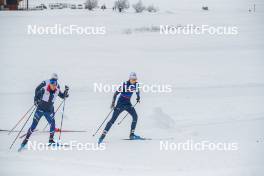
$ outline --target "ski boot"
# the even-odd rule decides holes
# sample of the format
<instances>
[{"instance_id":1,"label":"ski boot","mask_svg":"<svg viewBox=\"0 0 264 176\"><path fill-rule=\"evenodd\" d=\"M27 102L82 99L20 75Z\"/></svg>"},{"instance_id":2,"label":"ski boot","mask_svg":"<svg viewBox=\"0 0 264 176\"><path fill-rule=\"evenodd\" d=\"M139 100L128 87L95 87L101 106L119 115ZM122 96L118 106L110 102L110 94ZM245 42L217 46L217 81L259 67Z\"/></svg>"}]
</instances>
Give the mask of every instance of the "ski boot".
<instances>
[{"instance_id":1,"label":"ski boot","mask_svg":"<svg viewBox=\"0 0 264 176\"><path fill-rule=\"evenodd\" d=\"M98 145L99 145L103 142L103 138L100 137L98 140Z\"/></svg>"},{"instance_id":2,"label":"ski boot","mask_svg":"<svg viewBox=\"0 0 264 176\"><path fill-rule=\"evenodd\" d=\"M143 139L143 138L139 136L134 134L135 133L131 133L129 137L130 140L136 140Z\"/></svg>"},{"instance_id":3,"label":"ski boot","mask_svg":"<svg viewBox=\"0 0 264 176\"><path fill-rule=\"evenodd\" d=\"M50 139L49 142L49 144L55 144L56 142L52 139Z\"/></svg>"},{"instance_id":4,"label":"ski boot","mask_svg":"<svg viewBox=\"0 0 264 176\"><path fill-rule=\"evenodd\" d=\"M24 140L20 146L20 149L19 147L18 152L21 152L24 148L25 150L26 144L27 146L28 139L27 138L25 139Z\"/></svg>"},{"instance_id":5,"label":"ski boot","mask_svg":"<svg viewBox=\"0 0 264 176\"><path fill-rule=\"evenodd\" d=\"M98 145L100 145L103 141L105 137L107 132L105 131L104 131L98 140Z\"/></svg>"},{"instance_id":6,"label":"ski boot","mask_svg":"<svg viewBox=\"0 0 264 176\"><path fill-rule=\"evenodd\" d=\"M53 145L51 146L54 146L58 144L54 141L53 136L54 138L54 134L50 134L49 142L49 146Z\"/></svg>"}]
</instances>

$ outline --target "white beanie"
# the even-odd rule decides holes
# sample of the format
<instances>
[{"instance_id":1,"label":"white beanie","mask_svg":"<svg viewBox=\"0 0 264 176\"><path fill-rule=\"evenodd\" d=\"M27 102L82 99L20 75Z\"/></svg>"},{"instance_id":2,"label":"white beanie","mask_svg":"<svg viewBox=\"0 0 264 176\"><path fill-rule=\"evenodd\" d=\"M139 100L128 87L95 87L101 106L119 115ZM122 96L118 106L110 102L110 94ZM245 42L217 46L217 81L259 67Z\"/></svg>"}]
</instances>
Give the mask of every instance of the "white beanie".
<instances>
[{"instance_id":1,"label":"white beanie","mask_svg":"<svg viewBox=\"0 0 264 176\"><path fill-rule=\"evenodd\" d=\"M58 80L58 75L55 73L53 73L51 77L51 79L55 79Z\"/></svg>"},{"instance_id":2,"label":"white beanie","mask_svg":"<svg viewBox=\"0 0 264 176\"><path fill-rule=\"evenodd\" d=\"M137 76L135 72L131 72L129 76L129 79L137 79Z\"/></svg>"}]
</instances>

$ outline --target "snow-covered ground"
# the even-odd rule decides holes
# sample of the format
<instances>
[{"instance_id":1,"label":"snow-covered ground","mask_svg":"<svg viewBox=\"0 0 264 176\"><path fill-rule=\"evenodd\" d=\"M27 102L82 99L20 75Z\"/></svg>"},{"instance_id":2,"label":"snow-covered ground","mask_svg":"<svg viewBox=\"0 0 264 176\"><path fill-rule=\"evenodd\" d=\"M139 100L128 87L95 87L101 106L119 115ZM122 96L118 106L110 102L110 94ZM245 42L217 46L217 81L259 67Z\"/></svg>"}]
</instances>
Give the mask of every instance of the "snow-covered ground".
<instances>
[{"instance_id":1,"label":"snow-covered ground","mask_svg":"<svg viewBox=\"0 0 264 176\"><path fill-rule=\"evenodd\" d=\"M74 140L83 143L88 142L95 143L98 137L91 137L108 112L113 93L99 93L93 91L93 83L117 84L127 79L129 72L134 71L138 73L139 81L145 84L172 84L172 93L142 93L142 102L136 107L139 117L137 133L155 139L150 141L125 141L120 139L128 137L131 118L127 118L122 125L114 125L106 139L106 151L29 151L17 152L21 139L16 142L12 151L9 147L17 133L8 136L6 132L0 132L0 175L35 175L42 176L50 174L73 175L118 175L122 176L133 175L159 175L244 176L263 176L264 138L263 134L264 106L264 64L263 55L264 43L263 26L264 6L262 1L245 0L241 1L207 1L189 0L184 2L172 1L153 1L149 0L144 2L156 4L160 9L159 13L134 14L132 10L121 14L108 10L104 11L66 10L19 12L0 11L0 108L0 129L10 129L33 103L34 88L42 81L49 78L51 73L58 72L61 86L70 85L70 97L67 101L63 128L70 130L86 130L86 133L62 133L62 142ZM171 25L182 25L193 24L198 26L204 24L214 26L237 26L239 35L171 35L167 36L154 32L138 30L166 24ZM88 26L106 26L106 35L83 36L45 35L27 35L27 27L30 24L53 26L54 24ZM238 151L160 151L160 139L174 144L191 140L198 142L205 141L215 142L238 143ZM49 134L36 134L32 136L31 141L46 142ZM252 7L255 2L257 6L257 13L249 13L247 8ZM38 129L42 129L46 123L44 117L39 124ZM209 6L209 11L200 10L204 4ZM61 111L56 118L59 127Z\"/></svg>"}]
</instances>

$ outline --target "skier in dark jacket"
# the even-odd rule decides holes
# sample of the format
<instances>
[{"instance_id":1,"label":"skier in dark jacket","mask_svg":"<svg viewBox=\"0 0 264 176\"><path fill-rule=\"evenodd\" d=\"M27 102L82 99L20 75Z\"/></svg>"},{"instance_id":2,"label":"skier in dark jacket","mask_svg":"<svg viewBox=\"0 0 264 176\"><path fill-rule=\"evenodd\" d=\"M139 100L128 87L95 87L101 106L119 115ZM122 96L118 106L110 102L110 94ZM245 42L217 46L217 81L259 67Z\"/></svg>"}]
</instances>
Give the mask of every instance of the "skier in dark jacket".
<instances>
[{"instance_id":1,"label":"skier in dark jacket","mask_svg":"<svg viewBox=\"0 0 264 176\"><path fill-rule=\"evenodd\" d=\"M129 77L129 80L123 83L123 85L118 89L120 90L116 91L113 97L111 108L114 108L114 111L112 117L107 124L101 136L98 141L98 144L102 143L103 140L110 129L112 125L113 125L120 113L124 112L122 111L127 111L132 117L132 121L131 125L130 136L129 136L131 140L138 139L142 138L139 136L134 134L137 123L138 116L136 112L134 107L132 105L130 100L133 94L133 92L136 92L137 98L136 97L137 102L140 102L140 95L139 88L138 86L136 73L132 72ZM118 94L120 94L119 98L118 99L117 104L115 107L115 102Z\"/></svg>"},{"instance_id":2,"label":"skier in dark jacket","mask_svg":"<svg viewBox=\"0 0 264 176\"><path fill-rule=\"evenodd\" d=\"M33 121L31 126L28 130L26 137L23 141L21 145L22 149L27 143L30 137L37 125L42 116L44 115L50 126L50 133L49 142L50 144L55 143L53 139L55 131L54 107L54 103L57 96L58 96L63 99L68 97L69 96L68 92L69 88L68 86L65 86L65 90L62 94L60 87L58 83L58 75L54 73L51 78L51 79L44 81L35 89L35 92L34 103L37 107L36 111L34 115Z\"/></svg>"}]
</instances>

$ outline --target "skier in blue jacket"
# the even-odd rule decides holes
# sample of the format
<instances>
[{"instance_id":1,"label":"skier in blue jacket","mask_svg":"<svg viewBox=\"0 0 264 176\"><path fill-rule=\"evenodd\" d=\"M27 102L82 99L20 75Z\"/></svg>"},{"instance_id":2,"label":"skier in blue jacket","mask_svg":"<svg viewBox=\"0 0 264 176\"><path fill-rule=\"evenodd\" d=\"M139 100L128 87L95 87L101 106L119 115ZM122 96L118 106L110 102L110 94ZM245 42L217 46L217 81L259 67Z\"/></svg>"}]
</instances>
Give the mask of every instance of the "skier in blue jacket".
<instances>
[{"instance_id":1,"label":"skier in blue jacket","mask_svg":"<svg viewBox=\"0 0 264 176\"><path fill-rule=\"evenodd\" d=\"M63 99L68 97L69 96L68 92L69 88L68 86L65 86L65 90L62 94L60 87L58 83L58 75L54 73L51 78L51 79L44 81L39 85L36 87L35 92L34 103L37 107L36 111L34 115L33 121L31 126L28 130L27 134L21 145L21 149L26 145L30 137L37 125L42 116L45 116L46 119L50 125L50 133L49 142L50 144L55 143L53 139L55 131L54 107L54 103L57 96L58 96Z\"/></svg>"},{"instance_id":2,"label":"skier in blue jacket","mask_svg":"<svg viewBox=\"0 0 264 176\"><path fill-rule=\"evenodd\" d=\"M129 80L123 83L123 84L119 89L119 90L115 92L113 98L111 106L111 108L114 108L114 111L112 117L107 124L103 132L98 141L99 145L103 141L106 135L116 120L120 113L124 111L126 111L132 116L132 120L130 133L129 138L132 140L142 138L139 136L134 134L137 123L138 116L136 112L134 107L132 105L130 100L133 94L133 92L136 92L137 98L136 97L137 102L140 102L140 94L138 85L137 81L137 77L135 72L131 72L133 73L130 73ZM115 107L115 102L117 97L120 93L120 95L118 99L117 104Z\"/></svg>"}]
</instances>

